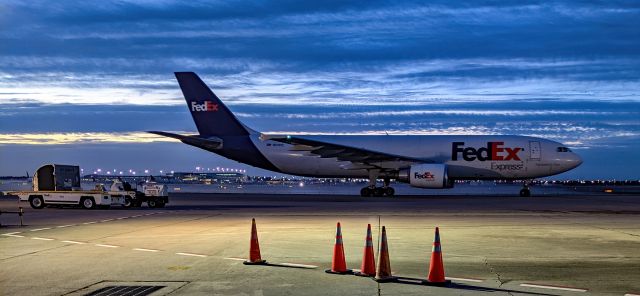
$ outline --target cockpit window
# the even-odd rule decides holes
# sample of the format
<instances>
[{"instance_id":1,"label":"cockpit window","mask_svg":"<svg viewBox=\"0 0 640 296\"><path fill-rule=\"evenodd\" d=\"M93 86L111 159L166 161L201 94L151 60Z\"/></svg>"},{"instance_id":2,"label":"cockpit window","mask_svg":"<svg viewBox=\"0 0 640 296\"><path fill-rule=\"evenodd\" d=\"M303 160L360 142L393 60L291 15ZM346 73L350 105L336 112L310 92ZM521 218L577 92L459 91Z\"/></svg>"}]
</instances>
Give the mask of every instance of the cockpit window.
<instances>
[{"instance_id":1,"label":"cockpit window","mask_svg":"<svg viewBox=\"0 0 640 296\"><path fill-rule=\"evenodd\" d=\"M571 150L569 148L565 147L557 147L557 152L571 152Z\"/></svg>"}]
</instances>

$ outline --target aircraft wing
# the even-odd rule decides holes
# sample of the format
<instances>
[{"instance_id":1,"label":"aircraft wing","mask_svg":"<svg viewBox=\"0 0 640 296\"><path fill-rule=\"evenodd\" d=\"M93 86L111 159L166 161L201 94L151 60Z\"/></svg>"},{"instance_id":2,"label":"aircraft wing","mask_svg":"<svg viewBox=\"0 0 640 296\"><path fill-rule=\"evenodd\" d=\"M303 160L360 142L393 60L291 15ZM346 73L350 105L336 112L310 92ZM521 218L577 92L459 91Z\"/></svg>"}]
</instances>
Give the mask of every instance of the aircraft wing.
<instances>
[{"instance_id":1,"label":"aircraft wing","mask_svg":"<svg viewBox=\"0 0 640 296\"><path fill-rule=\"evenodd\" d=\"M353 164L349 167L345 167L345 169L365 169L369 168L392 169L398 169L416 163L433 163L434 161L427 159L421 159L375 151L361 148L298 137L292 136L275 136L262 134L261 139L266 140L271 140L283 143L294 145L291 150L296 151L306 151L309 153L317 155L322 158L335 158L339 161L348 161Z\"/></svg>"},{"instance_id":2,"label":"aircraft wing","mask_svg":"<svg viewBox=\"0 0 640 296\"><path fill-rule=\"evenodd\" d=\"M200 136L192 135L183 135L165 132L159 131L147 131L150 133L177 139L186 144L204 149L210 151L221 149L223 145L223 140L219 138L215 137L209 137L205 138Z\"/></svg>"}]
</instances>

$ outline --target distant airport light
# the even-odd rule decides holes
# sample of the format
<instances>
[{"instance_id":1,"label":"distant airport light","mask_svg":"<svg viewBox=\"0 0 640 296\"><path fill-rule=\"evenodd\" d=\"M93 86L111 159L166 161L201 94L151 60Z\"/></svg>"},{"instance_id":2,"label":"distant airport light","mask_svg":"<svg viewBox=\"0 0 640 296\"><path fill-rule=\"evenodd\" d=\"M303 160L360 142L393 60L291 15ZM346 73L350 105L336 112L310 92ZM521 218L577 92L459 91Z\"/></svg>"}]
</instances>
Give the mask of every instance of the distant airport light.
<instances>
[{"instance_id":1,"label":"distant airport light","mask_svg":"<svg viewBox=\"0 0 640 296\"><path fill-rule=\"evenodd\" d=\"M174 174L174 171L172 170L169 172L172 174Z\"/></svg>"},{"instance_id":2,"label":"distant airport light","mask_svg":"<svg viewBox=\"0 0 640 296\"><path fill-rule=\"evenodd\" d=\"M97 172L101 172L103 171L99 168L98 167Z\"/></svg>"},{"instance_id":3,"label":"distant airport light","mask_svg":"<svg viewBox=\"0 0 640 296\"><path fill-rule=\"evenodd\" d=\"M159 174L163 174L163 170L158 171L161 173Z\"/></svg>"},{"instance_id":4,"label":"distant airport light","mask_svg":"<svg viewBox=\"0 0 640 296\"><path fill-rule=\"evenodd\" d=\"M123 171L119 171L119 175L123 175Z\"/></svg>"},{"instance_id":5,"label":"distant airport light","mask_svg":"<svg viewBox=\"0 0 640 296\"><path fill-rule=\"evenodd\" d=\"M107 175L111 175L111 172L109 171L107 171Z\"/></svg>"},{"instance_id":6,"label":"distant airport light","mask_svg":"<svg viewBox=\"0 0 640 296\"><path fill-rule=\"evenodd\" d=\"M148 174L149 172L148 168L147 170L146 168L144 171L145 174Z\"/></svg>"},{"instance_id":7,"label":"distant airport light","mask_svg":"<svg viewBox=\"0 0 640 296\"><path fill-rule=\"evenodd\" d=\"M304 187L304 183L302 182L300 182L299 185L300 187Z\"/></svg>"}]
</instances>

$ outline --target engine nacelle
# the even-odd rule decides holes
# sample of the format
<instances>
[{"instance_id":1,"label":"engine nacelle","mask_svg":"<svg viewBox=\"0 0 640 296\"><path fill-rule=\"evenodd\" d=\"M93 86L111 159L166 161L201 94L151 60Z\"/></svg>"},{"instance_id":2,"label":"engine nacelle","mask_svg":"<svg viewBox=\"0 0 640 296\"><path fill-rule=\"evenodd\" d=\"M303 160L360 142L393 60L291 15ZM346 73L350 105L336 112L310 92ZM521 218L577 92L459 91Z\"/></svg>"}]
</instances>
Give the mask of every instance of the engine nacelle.
<instances>
[{"instance_id":1,"label":"engine nacelle","mask_svg":"<svg viewBox=\"0 0 640 296\"><path fill-rule=\"evenodd\" d=\"M413 165L408 168L400 169L399 171L397 180L403 182L408 183L413 187L437 189L448 188L453 188L453 181L448 178L448 167L444 164L419 164L417 165Z\"/></svg>"}]
</instances>

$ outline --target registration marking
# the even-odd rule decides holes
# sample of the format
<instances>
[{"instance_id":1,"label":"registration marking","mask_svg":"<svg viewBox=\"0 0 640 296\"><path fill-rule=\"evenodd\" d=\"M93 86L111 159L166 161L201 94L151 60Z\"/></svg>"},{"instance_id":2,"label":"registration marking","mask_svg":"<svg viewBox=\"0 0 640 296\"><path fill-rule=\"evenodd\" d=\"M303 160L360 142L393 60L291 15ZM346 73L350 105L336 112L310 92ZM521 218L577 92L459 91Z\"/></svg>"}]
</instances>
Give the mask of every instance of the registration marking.
<instances>
[{"instance_id":1,"label":"registration marking","mask_svg":"<svg viewBox=\"0 0 640 296\"><path fill-rule=\"evenodd\" d=\"M100 247L113 248L117 248L120 247L115 245L101 244L96 244L94 245Z\"/></svg>"},{"instance_id":2,"label":"registration marking","mask_svg":"<svg viewBox=\"0 0 640 296\"><path fill-rule=\"evenodd\" d=\"M82 242L67 240L63 240L65 241L61 241L65 243L78 244L87 244L83 242Z\"/></svg>"},{"instance_id":3,"label":"registration marking","mask_svg":"<svg viewBox=\"0 0 640 296\"><path fill-rule=\"evenodd\" d=\"M197 254L191 253L187 253L179 252L174 254L185 256L202 257L207 257L207 255Z\"/></svg>"},{"instance_id":4,"label":"registration marking","mask_svg":"<svg viewBox=\"0 0 640 296\"><path fill-rule=\"evenodd\" d=\"M48 241L52 241L55 239L49 238L33 237L31 237L31 239L38 240Z\"/></svg>"},{"instance_id":5,"label":"registration marking","mask_svg":"<svg viewBox=\"0 0 640 296\"><path fill-rule=\"evenodd\" d=\"M587 292L588 290L586 289L570 287L554 286L533 284L524 283L519 285L523 287L539 288L546 289L561 290L565 291L582 292Z\"/></svg>"},{"instance_id":6,"label":"registration marking","mask_svg":"<svg viewBox=\"0 0 640 296\"><path fill-rule=\"evenodd\" d=\"M158 252L161 250L153 249L138 248L134 248L132 249L136 251L151 252Z\"/></svg>"},{"instance_id":7,"label":"registration marking","mask_svg":"<svg viewBox=\"0 0 640 296\"><path fill-rule=\"evenodd\" d=\"M466 278L454 277L446 277L446 279L454 281L460 281L475 282L480 283L478 282L483 282L483 280L479 279Z\"/></svg>"}]
</instances>

